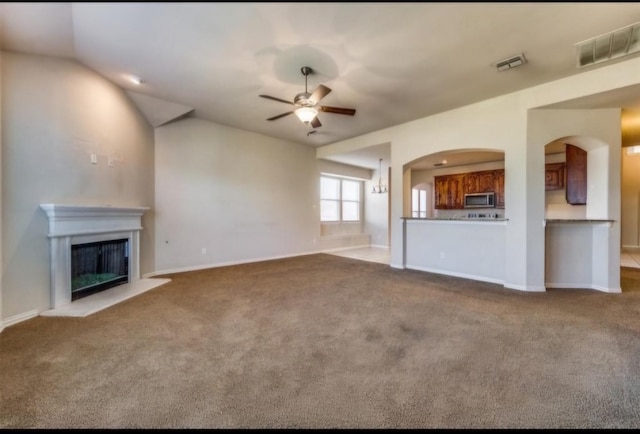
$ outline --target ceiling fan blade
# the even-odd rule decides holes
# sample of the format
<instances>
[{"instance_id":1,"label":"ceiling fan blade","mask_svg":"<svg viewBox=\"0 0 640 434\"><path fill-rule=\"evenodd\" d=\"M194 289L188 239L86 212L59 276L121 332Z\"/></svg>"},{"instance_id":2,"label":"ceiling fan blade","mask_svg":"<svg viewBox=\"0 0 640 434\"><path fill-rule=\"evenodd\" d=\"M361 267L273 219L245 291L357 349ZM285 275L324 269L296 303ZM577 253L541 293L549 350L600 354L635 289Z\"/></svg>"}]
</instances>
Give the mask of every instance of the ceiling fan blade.
<instances>
[{"instance_id":1,"label":"ceiling fan blade","mask_svg":"<svg viewBox=\"0 0 640 434\"><path fill-rule=\"evenodd\" d=\"M331 89L323 85L319 85L314 91L311 95L308 100L314 104L316 104L324 97L331 92Z\"/></svg>"},{"instance_id":2,"label":"ceiling fan blade","mask_svg":"<svg viewBox=\"0 0 640 434\"><path fill-rule=\"evenodd\" d=\"M322 125L317 116L311 121L311 125L313 128L317 128L322 126Z\"/></svg>"},{"instance_id":3,"label":"ceiling fan blade","mask_svg":"<svg viewBox=\"0 0 640 434\"><path fill-rule=\"evenodd\" d=\"M259 96L264 98L269 99L276 101L281 102L288 104L293 104L293 102L288 101L278 98L267 95L259 95Z\"/></svg>"},{"instance_id":4,"label":"ceiling fan blade","mask_svg":"<svg viewBox=\"0 0 640 434\"><path fill-rule=\"evenodd\" d=\"M353 116L354 115L356 111L355 109L326 106L317 106L318 110L325 112L340 114L349 115Z\"/></svg>"},{"instance_id":5,"label":"ceiling fan blade","mask_svg":"<svg viewBox=\"0 0 640 434\"><path fill-rule=\"evenodd\" d=\"M291 114L295 112L291 111L288 111L290 112L282 113L282 114L266 119L269 121L275 120Z\"/></svg>"}]
</instances>

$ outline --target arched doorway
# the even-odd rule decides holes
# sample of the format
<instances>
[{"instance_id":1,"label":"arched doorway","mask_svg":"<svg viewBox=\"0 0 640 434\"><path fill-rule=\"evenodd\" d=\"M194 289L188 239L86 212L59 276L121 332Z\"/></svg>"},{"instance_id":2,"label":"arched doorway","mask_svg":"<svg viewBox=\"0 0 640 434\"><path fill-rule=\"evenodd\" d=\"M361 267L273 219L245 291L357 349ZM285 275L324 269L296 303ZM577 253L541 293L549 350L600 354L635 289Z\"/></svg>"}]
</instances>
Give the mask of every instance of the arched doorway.
<instances>
[{"instance_id":1,"label":"arched doorway","mask_svg":"<svg viewBox=\"0 0 640 434\"><path fill-rule=\"evenodd\" d=\"M545 144L545 288L589 288L609 292L620 292L619 285L611 283L619 280L619 247L613 241L617 232L613 225L620 225L611 216L611 196L620 194L608 188L610 175L609 145L595 138L580 136L565 136ZM574 191L584 192L584 196L575 197Z\"/></svg>"}]
</instances>

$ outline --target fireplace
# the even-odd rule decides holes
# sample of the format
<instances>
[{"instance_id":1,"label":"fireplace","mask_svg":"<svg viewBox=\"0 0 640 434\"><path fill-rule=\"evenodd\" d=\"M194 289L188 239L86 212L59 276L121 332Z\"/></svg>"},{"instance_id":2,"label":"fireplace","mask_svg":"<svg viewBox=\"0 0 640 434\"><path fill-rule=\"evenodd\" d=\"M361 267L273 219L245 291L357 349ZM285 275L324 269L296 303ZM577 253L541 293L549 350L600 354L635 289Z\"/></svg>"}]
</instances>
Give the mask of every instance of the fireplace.
<instances>
[{"instance_id":1,"label":"fireplace","mask_svg":"<svg viewBox=\"0 0 640 434\"><path fill-rule=\"evenodd\" d=\"M71 245L71 300L74 301L78 299L113 287L129 281L128 268L128 239L119 239L121 240L104 241Z\"/></svg>"},{"instance_id":2,"label":"fireplace","mask_svg":"<svg viewBox=\"0 0 640 434\"><path fill-rule=\"evenodd\" d=\"M50 304L52 309L67 305L86 296L109 289L124 283L134 283L140 280L139 257L139 234L142 229L141 218L147 207L125 208L121 207L45 204L41 204L49 219L50 261L50 275L51 281L50 290L51 300ZM74 257L96 252L100 258L96 264L96 259L85 259L86 263L79 262L74 264ZM93 276L84 276L84 280L95 280L94 284L84 286L78 278L82 273Z\"/></svg>"}]
</instances>

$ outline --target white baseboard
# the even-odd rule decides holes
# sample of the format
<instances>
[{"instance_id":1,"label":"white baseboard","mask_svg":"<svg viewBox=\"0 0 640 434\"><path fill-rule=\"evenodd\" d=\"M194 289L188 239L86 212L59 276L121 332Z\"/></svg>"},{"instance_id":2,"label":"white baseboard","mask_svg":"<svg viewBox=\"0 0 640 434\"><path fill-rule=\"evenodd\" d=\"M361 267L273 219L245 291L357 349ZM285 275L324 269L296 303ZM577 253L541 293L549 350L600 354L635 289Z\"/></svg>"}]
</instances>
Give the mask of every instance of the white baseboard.
<instances>
[{"instance_id":1,"label":"white baseboard","mask_svg":"<svg viewBox=\"0 0 640 434\"><path fill-rule=\"evenodd\" d=\"M472 275L463 273L454 272L431 268L408 265L407 264L405 268L414 270L446 275L479 281L504 285L504 281L499 279L491 278L483 276Z\"/></svg>"},{"instance_id":2,"label":"white baseboard","mask_svg":"<svg viewBox=\"0 0 640 434\"><path fill-rule=\"evenodd\" d=\"M533 286L519 285L504 283L504 287L508 289L512 289L527 292L546 292L546 287L544 286Z\"/></svg>"},{"instance_id":3,"label":"white baseboard","mask_svg":"<svg viewBox=\"0 0 640 434\"><path fill-rule=\"evenodd\" d=\"M389 246L387 245L377 245L371 244L370 247L374 248L389 249Z\"/></svg>"},{"instance_id":4,"label":"white baseboard","mask_svg":"<svg viewBox=\"0 0 640 434\"><path fill-rule=\"evenodd\" d=\"M545 283L546 288L563 289L588 289L595 290L608 293L621 293L622 291L620 287L616 288L609 288L598 285L591 284L577 283L554 283Z\"/></svg>"},{"instance_id":5,"label":"white baseboard","mask_svg":"<svg viewBox=\"0 0 640 434\"><path fill-rule=\"evenodd\" d=\"M321 250L314 251L283 255L258 258L253 258L244 260L232 261L228 261L210 264L205 264L194 266L169 269L161 270L145 274L143 277L148 278L162 275L194 271L212 268L216 268L237 265L281 259L301 256L305 256L315 254L324 253L327 251Z\"/></svg>"},{"instance_id":6,"label":"white baseboard","mask_svg":"<svg viewBox=\"0 0 640 434\"><path fill-rule=\"evenodd\" d=\"M30 319L37 317L40 313L36 310L31 310L33 311L26 312L6 319L0 322L0 332L2 332L5 328Z\"/></svg>"}]
</instances>

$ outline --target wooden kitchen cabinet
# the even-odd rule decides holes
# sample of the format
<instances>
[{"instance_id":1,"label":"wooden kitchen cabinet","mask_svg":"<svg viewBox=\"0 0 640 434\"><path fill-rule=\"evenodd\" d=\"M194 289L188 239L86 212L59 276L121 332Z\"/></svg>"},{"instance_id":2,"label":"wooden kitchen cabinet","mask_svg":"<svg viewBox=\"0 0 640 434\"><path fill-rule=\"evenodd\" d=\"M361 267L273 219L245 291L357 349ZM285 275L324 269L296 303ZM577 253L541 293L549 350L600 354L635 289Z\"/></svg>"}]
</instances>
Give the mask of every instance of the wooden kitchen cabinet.
<instances>
[{"instance_id":1,"label":"wooden kitchen cabinet","mask_svg":"<svg viewBox=\"0 0 640 434\"><path fill-rule=\"evenodd\" d=\"M464 196L469 193L496 192L496 207L500 208L504 208L504 169L492 170L437 176L434 177L435 209L464 209Z\"/></svg>"},{"instance_id":2,"label":"wooden kitchen cabinet","mask_svg":"<svg viewBox=\"0 0 640 434\"><path fill-rule=\"evenodd\" d=\"M557 190L565 188L565 162L560 162L558 163L549 163L545 165L545 190Z\"/></svg>"},{"instance_id":3,"label":"wooden kitchen cabinet","mask_svg":"<svg viewBox=\"0 0 640 434\"><path fill-rule=\"evenodd\" d=\"M494 171L495 198L495 204L496 208L505 208L505 197L504 193L505 177L505 173L504 169L499 169Z\"/></svg>"},{"instance_id":4,"label":"wooden kitchen cabinet","mask_svg":"<svg viewBox=\"0 0 640 434\"><path fill-rule=\"evenodd\" d=\"M478 177L478 192L490 192L495 191L496 187L495 182L495 170L490 170L488 171L476 172Z\"/></svg>"},{"instance_id":5,"label":"wooden kitchen cabinet","mask_svg":"<svg viewBox=\"0 0 640 434\"><path fill-rule=\"evenodd\" d=\"M435 209L450 209L449 192L449 176L445 175L446 176L434 176L434 185L435 201L434 205Z\"/></svg>"},{"instance_id":6,"label":"wooden kitchen cabinet","mask_svg":"<svg viewBox=\"0 0 640 434\"><path fill-rule=\"evenodd\" d=\"M568 144L567 143L565 148L566 166L566 200L569 204L578 205L585 205L587 200L587 152L579 147Z\"/></svg>"},{"instance_id":7,"label":"wooden kitchen cabinet","mask_svg":"<svg viewBox=\"0 0 640 434\"><path fill-rule=\"evenodd\" d=\"M450 176L449 190L450 192L450 200L451 208L456 209L460 209L464 208L465 182L465 174L456 174Z\"/></svg>"},{"instance_id":8,"label":"wooden kitchen cabinet","mask_svg":"<svg viewBox=\"0 0 640 434\"><path fill-rule=\"evenodd\" d=\"M465 193L475 193L480 192L479 187L479 177L477 172L471 172L466 174L465 175L464 183L465 185Z\"/></svg>"}]
</instances>

